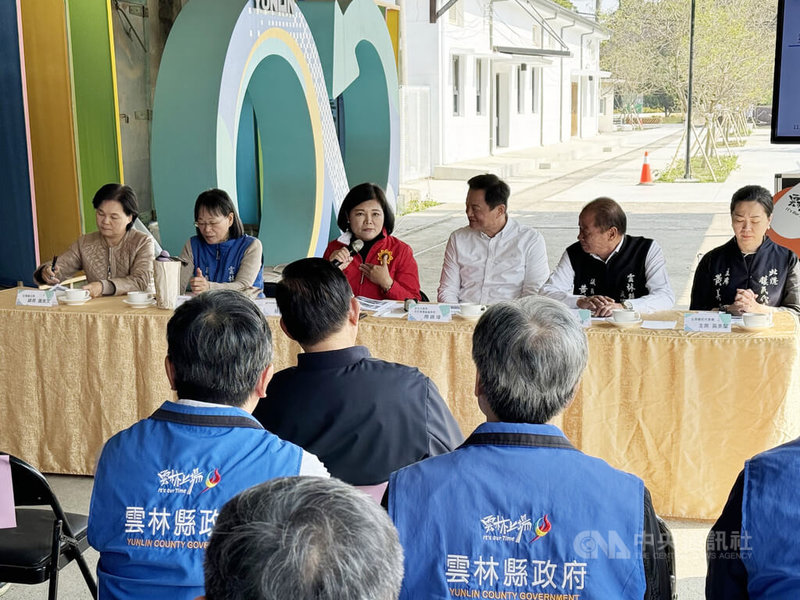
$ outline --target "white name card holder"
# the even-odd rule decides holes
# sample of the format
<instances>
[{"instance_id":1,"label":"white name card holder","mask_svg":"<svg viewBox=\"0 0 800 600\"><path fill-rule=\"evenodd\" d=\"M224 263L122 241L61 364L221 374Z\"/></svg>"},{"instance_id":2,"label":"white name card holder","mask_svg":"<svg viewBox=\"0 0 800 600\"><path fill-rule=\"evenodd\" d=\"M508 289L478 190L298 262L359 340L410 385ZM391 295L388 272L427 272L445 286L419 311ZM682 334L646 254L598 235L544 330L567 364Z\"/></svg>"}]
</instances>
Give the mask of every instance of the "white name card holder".
<instances>
[{"instance_id":1,"label":"white name card holder","mask_svg":"<svg viewBox=\"0 0 800 600\"><path fill-rule=\"evenodd\" d=\"M193 295L183 294L185 295L178 295L175 302L175 309L176 309L184 303L194 297Z\"/></svg>"},{"instance_id":2,"label":"white name card holder","mask_svg":"<svg viewBox=\"0 0 800 600\"><path fill-rule=\"evenodd\" d=\"M451 307L447 304L417 304L410 309L408 313L408 321L446 322L450 322L452 319Z\"/></svg>"},{"instance_id":3,"label":"white name card holder","mask_svg":"<svg viewBox=\"0 0 800 600\"><path fill-rule=\"evenodd\" d=\"M684 331L691 332L722 333L731 333L731 315L727 313L717 312L702 312L700 313L684 313Z\"/></svg>"},{"instance_id":4,"label":"white name card holder","mask_svg":"<svg viewBox=\"0 0 800 600\"><path fill-rule=\"evenodd\" d=\"M591 311L587 309L573 309L572 312L575 317L581 324L585 328L591 327L592 322L591 315Z\"/></svg>"},{"instance_id":5,"label":"white name card holder","mask_svg":"<svg viewBox=\"0 0 800 600\"><path fill-rule=\"evenodd\" d=\"M16 304L18 306L35 306L42 307L57 306L58 302L55 293L51 290L24 290L22 289L17 291Z\"/></svg>"},{"instance_id":6,"label":"white name card holder","mask_svg":"<svg viewBox=\"0 0 800 600\"><path fill-rule=\"evenodd\" d=\"M259 309L265 317L276 316L280 316L280 311L277 305L277 301L273 298L260 298L254 300Z\"/></svg>"}]
</instances>

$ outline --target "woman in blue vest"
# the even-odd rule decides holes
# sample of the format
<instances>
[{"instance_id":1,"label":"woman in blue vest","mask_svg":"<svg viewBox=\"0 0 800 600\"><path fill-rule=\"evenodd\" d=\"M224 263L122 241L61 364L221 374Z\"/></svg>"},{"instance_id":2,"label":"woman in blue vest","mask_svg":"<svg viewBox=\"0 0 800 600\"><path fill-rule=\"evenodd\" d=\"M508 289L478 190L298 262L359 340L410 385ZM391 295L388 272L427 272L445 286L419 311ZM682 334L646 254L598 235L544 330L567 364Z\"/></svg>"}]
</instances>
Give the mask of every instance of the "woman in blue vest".
<instances>
[{"instance_id":1,"label":"woman in blue vest","mask_svg":"<svg viewBox=\"0 0 800 600\"><path fill-rule=\"evenodd\" d=\"M211 189L201 193L195 203L194 216L197 235L190 238L185 244L180 256L184 263L181 273L181 290L189 290L194 293L223 288L260 293L263 287L263 265L262 244L257 238L244 234L243 226L231 199L225 191L218 189Z\"/></svg>"},{"instance_id":2,"label":"woman in blue vest","mask_svg":"<svg viewBox=\"0 0 800 600\"><path fill-rule=\"evenodd\" d=\"M690 310L720 310L738 314L747 312L768 313L778 310L788 310L800 315L800 268L797 257L794 252L775 243L765 235L772 220L773 200L769 191L761 186L750 185L737 190L732 197L730 208L734 237L725 244L714 249L703 256L697 267L692 288Z\"/></svg>"}]
</instances>

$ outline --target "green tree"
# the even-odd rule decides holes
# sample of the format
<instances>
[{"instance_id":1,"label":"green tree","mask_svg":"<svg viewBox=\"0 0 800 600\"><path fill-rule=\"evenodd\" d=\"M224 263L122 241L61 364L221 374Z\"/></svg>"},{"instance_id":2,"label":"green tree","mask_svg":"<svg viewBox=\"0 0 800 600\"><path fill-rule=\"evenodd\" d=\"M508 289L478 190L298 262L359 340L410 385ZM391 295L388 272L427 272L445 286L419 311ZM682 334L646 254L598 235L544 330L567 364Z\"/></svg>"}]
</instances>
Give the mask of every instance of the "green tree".
<instances>
[{"instance_id":1,"label":"green tree","mask_svg":"<svg viewBox=\"0 0 800 600\"><path fill-rule=\"evenodd\" d=\"M742 115L748 107L771 97L776 21L777 0L696 0L693 100L693 109L706 126L707 140L713 140L709 132L733 115ZM604 24L612 31L611 38L601 48L601 67L610 72L619 92L623 95L651 94L661 90L677 99L682 109L686 111L688 86L690 2L686 0L625 0L615 12L604 17Z\"/></svg>"}]
</instances>

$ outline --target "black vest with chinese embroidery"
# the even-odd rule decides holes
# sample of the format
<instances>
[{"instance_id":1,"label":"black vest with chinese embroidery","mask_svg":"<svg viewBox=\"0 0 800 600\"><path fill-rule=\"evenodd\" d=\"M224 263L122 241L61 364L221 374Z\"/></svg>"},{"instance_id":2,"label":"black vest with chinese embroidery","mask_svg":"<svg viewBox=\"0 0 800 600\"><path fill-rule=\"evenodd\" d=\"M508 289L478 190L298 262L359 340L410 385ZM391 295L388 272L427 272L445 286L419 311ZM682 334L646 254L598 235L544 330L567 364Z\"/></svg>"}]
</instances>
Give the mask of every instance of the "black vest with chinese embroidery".
<instances>
[{"instance_id":1,"label":"black vest with chinese embroidery","mask_svg":"<svg viewBox=\"0 0 800 600\"><path fill-rule=\"evenodd\" d=\"M605 262L586 253L577 242L566 249L575 274L573 294L585 296L600 295L608 296L621 303L625 300L637 298L650 294L646 284L646 273L645 264L652 240L644 237L634 237L626 235L619 251Z\"/></svg>"},{"instance_id":2,"label":"black vest with chinese embroidery","mask_svg":"<svg viewBox=\"0 0 800 600\"><path fill-rule=\"evenodd\" d=\"M746 256L742 254L734 237L729 242L710 251L703 257L698 265L693 288L690 308L694 310L706 310L724 307L734 302L737 289L751 289L755 294L759 303L775 307L780 306L787 277L796 264L798 259L794 252L775 243L766 237L755 253Z\"/></svg>"}]
</instances>

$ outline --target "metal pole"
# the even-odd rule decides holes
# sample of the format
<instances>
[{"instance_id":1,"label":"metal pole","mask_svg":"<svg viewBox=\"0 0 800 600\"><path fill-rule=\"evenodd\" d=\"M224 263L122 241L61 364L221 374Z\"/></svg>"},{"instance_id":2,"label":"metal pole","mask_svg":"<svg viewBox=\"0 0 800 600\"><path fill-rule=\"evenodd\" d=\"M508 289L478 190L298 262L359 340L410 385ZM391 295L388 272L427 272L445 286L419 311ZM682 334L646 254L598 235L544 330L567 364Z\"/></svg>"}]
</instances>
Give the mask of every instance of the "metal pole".
<instances>
[{"instance_id":1,"label":"metal pole","mask_svg":"<svg viewBox=\"0 0 800 600\"><path fill-rule=\"evenodd\" d=\"M691 0L690 34L689 57L688 90L686 124L687 128L686 137L685 171L684 176L685 181L691 179L690 148L691 148L692 118L692 102L693 80L693 53L694 41L695 19L695 0Z\"/></svg>"}]
</instances>

